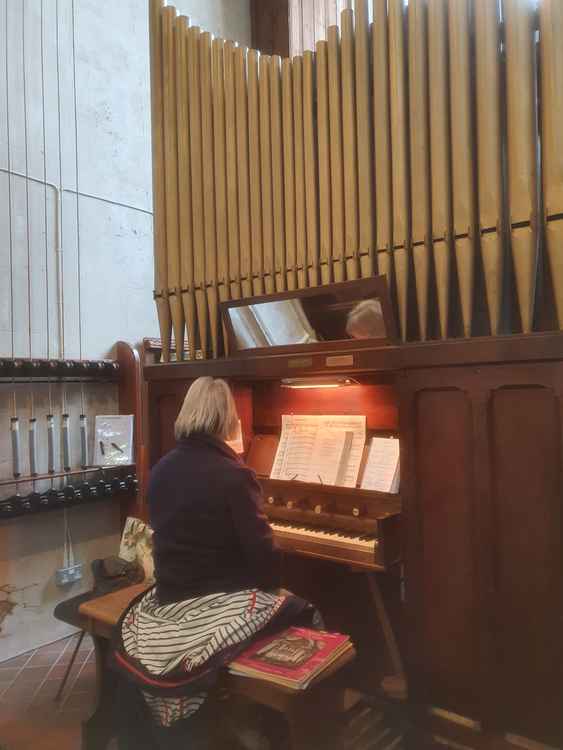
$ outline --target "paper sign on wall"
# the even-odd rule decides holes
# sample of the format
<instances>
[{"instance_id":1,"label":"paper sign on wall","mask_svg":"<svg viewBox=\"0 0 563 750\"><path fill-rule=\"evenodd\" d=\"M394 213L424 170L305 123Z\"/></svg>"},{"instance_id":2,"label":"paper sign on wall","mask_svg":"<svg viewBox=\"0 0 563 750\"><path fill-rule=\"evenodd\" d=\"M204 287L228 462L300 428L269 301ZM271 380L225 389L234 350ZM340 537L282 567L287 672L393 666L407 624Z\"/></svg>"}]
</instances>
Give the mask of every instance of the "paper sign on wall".
<instances>
[{"instance_id":1,"label":"paper sign on wall","mask_svg":"<svg viewBox=\"0 0 563 750\"><path fill-rule=\"evenodd\" d=\"M95 459L94 464L100 466L113 466L126 465L134 463L133 456L133 415L97 415L95 419Z\"/></svg>"}]
</instances>

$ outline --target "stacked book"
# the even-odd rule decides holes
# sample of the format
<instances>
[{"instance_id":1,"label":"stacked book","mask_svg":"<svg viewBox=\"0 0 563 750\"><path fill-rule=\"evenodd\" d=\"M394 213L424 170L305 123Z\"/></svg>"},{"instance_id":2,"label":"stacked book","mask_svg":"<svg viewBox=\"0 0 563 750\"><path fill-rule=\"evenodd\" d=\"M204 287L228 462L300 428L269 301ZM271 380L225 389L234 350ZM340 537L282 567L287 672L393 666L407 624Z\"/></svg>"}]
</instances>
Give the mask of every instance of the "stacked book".
<instances>
[{"instance_id":1,"label":"stacked book","mask_svg":"<svg viewBox=\"0 0 563 750\"><path fill-rule=\"evenodd\" d=\"M305 689L316 679L320 677L335 662L340 659L345 663L353 658L355 654L354 648L348 636L339 634L296 627L290 627L285 631L272 635L254 643L234 660L229 667L229 671L234 674L268 681L294 690Z\"/></svg>"}]
</instances>

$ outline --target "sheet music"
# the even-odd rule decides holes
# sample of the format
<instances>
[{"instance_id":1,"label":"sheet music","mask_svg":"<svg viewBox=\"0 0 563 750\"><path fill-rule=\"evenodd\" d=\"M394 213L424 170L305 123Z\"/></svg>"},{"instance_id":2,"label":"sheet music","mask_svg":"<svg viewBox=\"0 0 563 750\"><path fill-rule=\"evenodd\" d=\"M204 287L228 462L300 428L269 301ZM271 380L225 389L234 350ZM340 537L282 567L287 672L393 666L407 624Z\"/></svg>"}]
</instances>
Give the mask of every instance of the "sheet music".
<instances>
[{"instance_id":1,"label":"sheet music","mask_svg":"<svg viewBox=\"0 0 563 750\"><path fill-rule=\"evenodd\" d=\"M400 459L399 450L399 440L391 438L380 438L374 437L371 442L362 480L361 488L381 492L394 493L398 492Z\"/></svg>"},{"instance_id":2,"label":"sheet music","mask_svg":"<svg viewBox=\"0 0 563 750\"><path fill-rule=\"evenodd\" d=\"M308 482L335 485L341 469L345 446L351 439L351 433L338 429L320 430L317 434L315 443L311 458Z\"/></svg>"},{"instance_id":3,"label":"sheet music","mask_svg":"<svg viewBox=\"0 0 563 750\"><path fill-rule=\"evenodd\" d=\"M271 474L271 478L276 479L307 481L313 451L318 430L317 417L297 417L293 415L282 415L282 431Z\"/></svg>"},{"instance_id":4,"label":"sheet music","mask_svg":"<svg viewBox=\"0 0 563 750\"><path fill-rule=\"evenodd\" d=\"M319 474L323 483L354 487L356 483L361 461L365 438L365 416L328 416L282 415L282 432L272 470L271 477L277 479L319 482Z\"/></svg>"},{"instance_id":5,"label":"sheet music","mask_svg":"<svg viewBox=\"0 0 563 750\"><path fill-rule=\"evenodd\" d=\"M322 429L337 428L349 432L353 435L348 457L344 465L342 476L339 477L337 484L344 487L356 487L366 439L366 419L365 415L347 416L348 415L322 416Z\"/></svg>"}]
</instances>

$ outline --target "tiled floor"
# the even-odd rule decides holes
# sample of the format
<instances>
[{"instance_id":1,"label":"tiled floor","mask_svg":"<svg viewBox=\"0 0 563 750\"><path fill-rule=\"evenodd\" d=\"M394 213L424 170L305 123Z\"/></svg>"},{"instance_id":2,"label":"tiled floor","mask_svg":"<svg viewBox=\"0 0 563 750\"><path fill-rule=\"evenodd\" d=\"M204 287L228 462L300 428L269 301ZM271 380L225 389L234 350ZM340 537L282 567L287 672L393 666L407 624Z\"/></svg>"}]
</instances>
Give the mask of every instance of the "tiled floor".
<instances>
[{"instance_id":1,"label":"tiled floor","mask_svg":"<svg viewBox=\"0 0 563 750\"><path fill-rule=\"evenodd\" d=\"M0 750L80 750L80 722L92 713L95 695L95 665L92 641L87 635L82 642L63 694L57 703L54 699L77 642L77 636L72 636L0 664Z\"/></svg>"},{"instance_id":2,"label":"tiled floor","mask_svg":"<svg viewBox=\"0 0 563 750\"><path fill-rule=\"evenodd\" d=\"M95 666L93 646L90 636L85 636L80 647L64 691L59 701L54 700L67 666L71 660L78 636L73 636L4 662L0 662L0 750L80 750L80 732L81 722L90 716L93 710L95 697ZM385 748L389 745L395 750L405 747L393 730L391 737L371 746L375 748ZM407 746L416 750L428 750L437 746L432 743L418 741ZM392 731L387 728L384 735Z\"/></svg>"}]
</instances>

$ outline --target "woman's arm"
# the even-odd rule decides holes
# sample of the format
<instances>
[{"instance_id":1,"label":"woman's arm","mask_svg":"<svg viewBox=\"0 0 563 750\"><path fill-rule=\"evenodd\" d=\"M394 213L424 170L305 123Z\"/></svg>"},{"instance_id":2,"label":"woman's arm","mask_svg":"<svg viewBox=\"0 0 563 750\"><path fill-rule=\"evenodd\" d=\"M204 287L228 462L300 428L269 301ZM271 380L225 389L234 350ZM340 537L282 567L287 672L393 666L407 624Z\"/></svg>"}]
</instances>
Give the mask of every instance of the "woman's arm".
<instances>
[{"instance_id":1,"label":"woman's arm","mask_svg":"<svg viewBox=\"0 0 563 750\"><path fill-rule=\"evenodd\" d=\"M230 502L235 529L241 543L249 568L256 577L259 587L265 589L269 589L280 585L281 552L274 544L272 530L262 509L263 498L260 486L251 471L245 469L238 472L236 491L233 494Z\"/></svg>"}]
</instances>

